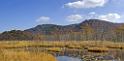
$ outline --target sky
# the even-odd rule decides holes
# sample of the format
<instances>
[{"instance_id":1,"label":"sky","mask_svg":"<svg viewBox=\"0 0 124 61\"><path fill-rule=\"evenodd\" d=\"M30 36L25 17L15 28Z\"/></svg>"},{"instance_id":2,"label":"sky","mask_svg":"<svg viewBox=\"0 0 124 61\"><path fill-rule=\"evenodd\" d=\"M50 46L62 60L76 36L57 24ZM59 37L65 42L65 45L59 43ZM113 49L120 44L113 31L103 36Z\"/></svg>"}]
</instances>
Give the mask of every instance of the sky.
<instances>
[{"instance_id":1,"label":"sky","mask_svg":"<svg viewBox=\"0 0 124 61\"><path fill-rule=\"evenodd\" d=\"M124 0L0 0L0 32L12 30L16 29L21 30L27 29L37 26L35 25L47 24L51 24L66 25L70 24L79 23L85 20L86 19L101 19L107 21L120 23L124 22L124 4Z\"/></svg>"}]
</instances>

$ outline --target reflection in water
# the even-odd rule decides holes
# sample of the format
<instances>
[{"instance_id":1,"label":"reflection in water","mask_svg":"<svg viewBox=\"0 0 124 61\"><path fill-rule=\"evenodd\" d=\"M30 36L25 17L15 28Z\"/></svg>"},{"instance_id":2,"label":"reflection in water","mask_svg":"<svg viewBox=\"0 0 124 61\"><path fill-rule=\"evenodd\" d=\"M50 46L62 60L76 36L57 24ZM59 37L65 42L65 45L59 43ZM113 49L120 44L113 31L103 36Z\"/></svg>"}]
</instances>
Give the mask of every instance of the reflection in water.
<instances>
[{"instance_id":1,"label":"reflection in water","mask_svg":"<svg viewBox=\"0 0 124 61\"><path fill-rule=\"evenodd\" d=\"M60 56L56 58L58 59L56 60L61 61L83 61L81 59L77 58L70 57L66 56Z\"/></svg>"}]
</instances>

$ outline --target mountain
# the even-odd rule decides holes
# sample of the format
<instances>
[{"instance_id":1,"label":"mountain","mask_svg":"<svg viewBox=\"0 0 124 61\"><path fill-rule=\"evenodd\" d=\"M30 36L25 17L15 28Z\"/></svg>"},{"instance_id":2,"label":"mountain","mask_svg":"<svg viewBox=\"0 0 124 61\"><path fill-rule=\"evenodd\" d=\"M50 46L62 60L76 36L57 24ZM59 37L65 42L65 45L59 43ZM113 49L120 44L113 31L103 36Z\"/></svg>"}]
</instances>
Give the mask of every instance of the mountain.
<instances>
[{"instance_id":1,"label":"mountain","mask_svg":"<svg viewBox=\"0 0 124 61\"><path fill-rule=\"evenodd\" d=\"M77 24L65 25L66 26L52 24L48 24L38 25L35 27L28 29L27 29L23 31L15 31L17 30L13 31L15 30L9 31L7 31L0 34L0 40L10 39L15 40L19 40L17 39L22 40L20 39L25 40L115 40L119 38L116 36L120 35L119 36L122 41L123 37L123 36L116 32L114 31L117 29L123 25L124 25L124 23L114 23L102 20L96 19L89 19ZM27 38L24 38L25 37Z\"/></svg>"},{"instance_id":2,"label":"mountain","mask_svg":"<svg viewBox=\"0 0 124 61\"><path fill-rule=\"evenodd\" d=\"M122 24L123 23L118 24L120 23L116 23L108 22L103 20L95 19L88 19L90 20L86 20L78 24L73 24L64 26L51 24L45 24L36 26L36 27L24 30L25 31L30 32L34 34L38 33L41 34L51 34L57 31L60 32L66 32L64 33L69 32L80 32L81 31L81 27L85 27L83 26L87 25L91 26L93 29L97 30L95 29L103 29L107 31L114 29L117 27L121 26Z\"/></svg>"}]
</instances>

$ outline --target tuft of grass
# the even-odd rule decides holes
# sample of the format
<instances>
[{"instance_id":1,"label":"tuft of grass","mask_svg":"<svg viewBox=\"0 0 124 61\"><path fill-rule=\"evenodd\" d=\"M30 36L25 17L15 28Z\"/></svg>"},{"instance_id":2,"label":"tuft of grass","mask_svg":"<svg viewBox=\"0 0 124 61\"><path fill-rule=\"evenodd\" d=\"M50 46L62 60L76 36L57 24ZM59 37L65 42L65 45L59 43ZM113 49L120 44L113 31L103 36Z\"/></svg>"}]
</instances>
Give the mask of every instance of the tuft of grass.
<instances>
[{"instance_id":1,"label":"tuft of grass","mask_svg":"<svg viewBox=\"0 0 124 61\"><path fill-rule=\"evenodd\" d=\"M56 52L61 52L63 50L61 48L57 47L51 47L53 48L48 48L45 50Z\"/></svg>"},{"instance_id":2,"label":"tuft of grass","mask_svg":"<svg viewBox=\"0 0 124 61\"><path fill-rule=\"evenodd\" d=\"M32 52L24 51L15 51L5 50L1 50L0 57L0 61L56 61L56 58L53 56L49 54L41 52L39 53Z\"/></svg>"},{"instance_id":3,"label":"tuft of grass","mask_svg":"<svg viewBox=\"0 0 124 61\"><path fill-rule=\"evenodd\" d=\"M91 52L101 53L102 52L108 52L110 50L108 48L104 47L88 47L88 51Z\"/></svg>"}]
</instances>

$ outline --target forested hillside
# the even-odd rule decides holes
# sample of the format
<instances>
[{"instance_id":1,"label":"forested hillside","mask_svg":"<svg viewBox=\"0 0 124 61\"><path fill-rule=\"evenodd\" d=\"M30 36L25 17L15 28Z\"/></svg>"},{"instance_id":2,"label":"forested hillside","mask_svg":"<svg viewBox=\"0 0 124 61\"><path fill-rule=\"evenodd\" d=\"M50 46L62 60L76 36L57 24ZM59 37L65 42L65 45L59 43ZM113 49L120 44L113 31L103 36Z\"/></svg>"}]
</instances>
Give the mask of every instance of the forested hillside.
<instances>
[{"instance_id":1,"label":"forested hillside","mask_svg":"<svg viewBox=\"0 0 124 61\"><path fill-rule=\"evenodd\" d=\"M53 41L51 40L58 41L72 41L70 40L80 41L97 40L95 41L99 40L104 41L104 40L109 41L117 41L122 42L124 39L124 24L122 23L114 23L101 20L97 19L88 19L90 20L86 20L78 24L73 24L64 26L51 24L47 24L39 25L35 27L28 29L27 29L23 31L18 30L6 31L0 34L0 40L39 40L44 41L42 40L49 41Z\"/></svg>"}]
</instances>

